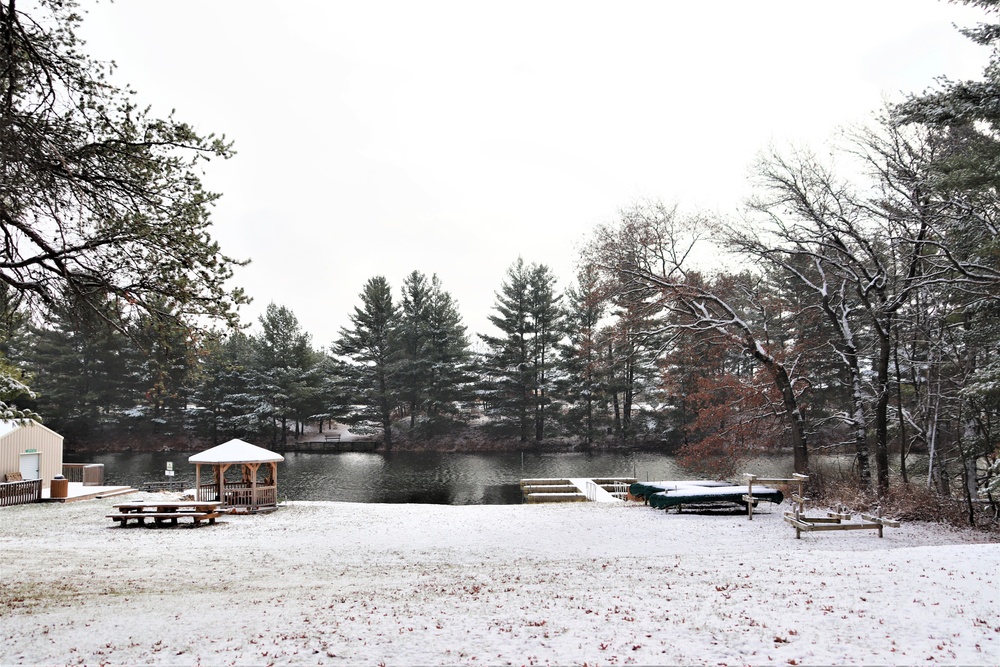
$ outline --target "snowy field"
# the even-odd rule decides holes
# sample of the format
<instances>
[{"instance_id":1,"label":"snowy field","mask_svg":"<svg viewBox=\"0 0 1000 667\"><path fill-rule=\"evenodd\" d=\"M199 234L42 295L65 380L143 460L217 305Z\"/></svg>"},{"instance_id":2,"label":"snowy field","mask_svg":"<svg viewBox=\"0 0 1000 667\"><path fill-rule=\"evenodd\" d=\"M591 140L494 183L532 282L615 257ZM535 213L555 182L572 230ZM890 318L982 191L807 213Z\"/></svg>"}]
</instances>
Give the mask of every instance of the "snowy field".
<instances>
[{"instance_id":1,"label":"snowy field","mask_svg":"<svg viewBox=\"0 0 1000 667\"><path fill-rule=\"evenodd\" d=\"M455 506L294 503L269 515L224 517L216 526L122 529L104 516L120 498L60 505L30 505L0 509L0 662L4 664L155 664L159 665L358 664L362 665L509 664L747 664L992 665L1000 662L1000 545L977 535L929 525L906 523L879 539L874 531L804 534L800 541L773 505L749 522L744 515L669 514L636 504Z\"/></svg>"}]
</instances>

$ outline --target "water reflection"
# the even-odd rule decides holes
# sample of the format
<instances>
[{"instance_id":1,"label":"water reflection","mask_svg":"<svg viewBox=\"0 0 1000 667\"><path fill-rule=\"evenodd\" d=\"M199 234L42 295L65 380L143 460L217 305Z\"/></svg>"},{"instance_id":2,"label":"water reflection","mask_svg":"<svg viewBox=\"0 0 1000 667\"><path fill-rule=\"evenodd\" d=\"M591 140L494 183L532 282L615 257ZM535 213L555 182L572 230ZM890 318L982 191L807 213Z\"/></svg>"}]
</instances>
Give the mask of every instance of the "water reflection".
<instances>
[{"instance_id":1,"label":"water reflection","mask_svg":"<svg viewBox=\"0 0 1000 667\"><path fill-rule=\"evenodd\" d=\"M333 454L305 453L287 453L278 473L280 499L382 503L419 503L465 505L521 503L519 481L524 478L633 476L641 480L683 479L692 477L677 465L674 457L653 452L539 453L519 452L466 454L393 452L388 454L355 452ZM73 462L105 463L106 483L138 486L145 482L165 481L166 464L172 461L176 479L194 487L194 466L186 461L190 453L129 453L86 455ZM789 476L792 471L791 455L762 459L754 463L753 473L770 476Z\"/></svg>"}]
</instances>

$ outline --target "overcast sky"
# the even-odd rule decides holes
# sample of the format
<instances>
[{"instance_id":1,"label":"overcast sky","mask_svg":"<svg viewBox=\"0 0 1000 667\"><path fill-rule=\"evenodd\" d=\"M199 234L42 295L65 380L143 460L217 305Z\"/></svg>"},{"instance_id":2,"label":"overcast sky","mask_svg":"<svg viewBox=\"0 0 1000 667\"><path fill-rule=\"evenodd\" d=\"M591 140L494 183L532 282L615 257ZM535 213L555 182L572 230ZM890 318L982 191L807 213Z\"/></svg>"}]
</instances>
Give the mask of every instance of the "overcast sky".
<instances>
[{"instance_id":1,"label":"overcast sky","mask_svg":"<svg viewBox=\"0 0 1000 667\"><path fill-rule=\"evenodd\" d=\"M651 198L711 212L734 213L748 193L748 171L757 153L772 145L805 144L818 148L841 127L867 121L887 101L928 88L936 77L977 78L988 56L954 29L984 19L980 11L935 0L563 2L379 1L120 0L95 4L82 0L88 12L81 32L91 56L117 62L116 82L136 88L140 103L235 141L236 157L207 166L207 187L223 194L213 214L215 236L229 255L253 260L236 278L255 301L243 314L253 323L270 301L290 307L317 346L328 346L348 322L364 282L383 274L397 290L411 270L437 275L458 302L471 333L490 331L487 319L508 266L518 258L549 265L565 285L572 281L577 250L591 229L639 199Z\"/></svg>"}]
</instances>

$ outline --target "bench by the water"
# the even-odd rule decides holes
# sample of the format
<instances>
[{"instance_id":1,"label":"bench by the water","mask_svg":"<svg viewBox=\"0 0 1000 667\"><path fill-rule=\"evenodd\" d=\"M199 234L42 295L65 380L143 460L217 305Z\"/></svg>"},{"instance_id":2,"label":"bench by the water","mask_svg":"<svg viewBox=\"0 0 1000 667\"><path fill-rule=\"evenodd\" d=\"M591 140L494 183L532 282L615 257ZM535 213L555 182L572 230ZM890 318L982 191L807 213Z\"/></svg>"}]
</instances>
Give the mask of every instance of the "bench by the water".
<instances>
[{"instance_id":1,"label":"bench by the water","mask_svg":"<svg viewBox=\"0 0 1000 667\"><path fill-rule=\"evenodd\" d=\"M147 482L142 483L141 488L142 491L150 492L161 491L183 491L185 483L182 481L174 481Z\"/></svg>"},{"instance_id":2,"label":"bench by the water","mask_svg":"<svg viewBox=\"0 0 1000 667\"><path fill-rule=\"evenodd\" d=\"M378 446L378 442L365 440L343 440L340 433L323 434L323 439L313 439L284 443L279 443L272 448L276 451L283 452L319 452L330 453L353 452L375 452Z\"/></svg>"},{"instance_id":3,"label":"bench by the water","mask_svg":"<svg viewBox=\"0 0 1000 667\"><path fill-rule=\"evenodd\" d=\"M151 520L158 526L168 523L176 527L179 519L191 519L196 527L204 520L213 525L216 519L223 514L218 510L221 504L217 501L153 501L117 504L113 506L119 512L105 516L119 523L120 527L125 527L128 521L134 520L140 525L144 525L147 519Z\"/></svg>"}]
</instances>

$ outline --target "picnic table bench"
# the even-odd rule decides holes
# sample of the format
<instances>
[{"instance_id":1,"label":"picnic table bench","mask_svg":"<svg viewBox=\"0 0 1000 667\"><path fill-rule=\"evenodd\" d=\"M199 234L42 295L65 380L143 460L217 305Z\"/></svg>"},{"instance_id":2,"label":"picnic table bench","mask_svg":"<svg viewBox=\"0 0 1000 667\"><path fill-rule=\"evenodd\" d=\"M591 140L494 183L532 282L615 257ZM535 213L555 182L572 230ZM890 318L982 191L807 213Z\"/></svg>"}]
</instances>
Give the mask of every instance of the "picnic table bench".
<instances>
[{"instance_id":1,"label":"picnic table bench","mask_svg":"<svg viewBox=\"0 0 1000 667\"><path fill-rule=\"evenodd\" d=\"M146 520L151 519L157 526L167 523L171 525L177 525L179 518L190 518L196 527L203 521L214 524L216 518L223 514L219 510L221 504L217 501L161 501L154 500L146 502L132 502L113 505L117 512L106 516L124 527L129 520L134 520L140 525L145 525Z\"/></svg>"}]
</instances>

